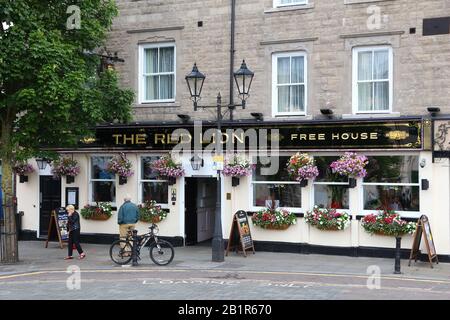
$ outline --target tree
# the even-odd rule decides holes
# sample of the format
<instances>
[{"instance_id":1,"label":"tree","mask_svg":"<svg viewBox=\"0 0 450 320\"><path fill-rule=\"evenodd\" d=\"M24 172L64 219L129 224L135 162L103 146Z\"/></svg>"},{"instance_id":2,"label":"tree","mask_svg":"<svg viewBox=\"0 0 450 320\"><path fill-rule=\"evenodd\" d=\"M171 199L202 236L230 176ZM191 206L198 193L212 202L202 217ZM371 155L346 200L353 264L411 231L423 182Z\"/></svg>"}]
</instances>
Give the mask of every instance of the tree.
<instances>
[{"instance_id":1,"label":"tree","mask_svg":"<svg viewBox=\"0 0 450 320\"><path fill-rule=\"evenodd\" d=\"M17 238L15 234L15 222L13 208L12 165L15 161L41 156L55 156L48 150L52 147L66 147L75 146L82 137L90 134L95 125L104 122L125 122L130 120L133 95L132 91L119 88L117 76L113 70L107 69L99 74L97 72L100 61L98 56L85 54L103 46L109 30L118 11L114 0L0 0L0 155L3 171L2 187L4 194L5 241L3 262L13 263L18 261Z\"/></svg>"}]
</instances>

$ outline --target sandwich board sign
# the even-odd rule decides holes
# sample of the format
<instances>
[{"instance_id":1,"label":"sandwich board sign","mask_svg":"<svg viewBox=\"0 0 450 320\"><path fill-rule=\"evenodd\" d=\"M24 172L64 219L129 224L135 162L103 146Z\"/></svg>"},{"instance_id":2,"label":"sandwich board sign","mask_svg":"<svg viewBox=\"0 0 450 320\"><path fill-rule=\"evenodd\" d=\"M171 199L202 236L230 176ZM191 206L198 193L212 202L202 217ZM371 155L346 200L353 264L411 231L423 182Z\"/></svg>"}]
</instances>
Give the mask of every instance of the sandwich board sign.
<instances>
[{"instance_id":1,"label":"sandwich board sign","mask_svg":"<svg viewBox=\"0 0 450 320\"><path fill-rule=\"evenodd\" d=\"M60 245L61 249L63 248L63 243L68 241L68 230L67 232L68 215L64 207L57 210L53 210L51 214L48 229L47 242L46 240L45 248L47 248L53 233L52 232L53 228L56 232L57 238Z\"/></svg>"},{"instance_id":2,"label":"sandwich board sign","mask_svg":"<svg viewBox=\"0 0 450 320\"><path fill-rule=\"evenodd\" d=\"M422 215L418 221L417 224L416 230L413 237L414 237L413 244L408 265L409 267L413 258L416 263L419 253L420 255L420 244L422 236L423 235L424 242L426 247L431 268L433 268L433 260L436 260L436 264L438 264L438 258L435 247L430 225L427 215Z\"/></svg>"},{"instance_id":3,"label":"sandwich board sign","mask_svg":"<svg viewBox=\"0 0 450 320\"><path fill-rule=\"evenodd\" d=\"M228 256L229 251L235 249L236 253L240 250L242 251L245 257L247 256L246 251L251 249L255 255L255 251L250 229L248 219L247 213L241 209L233 215L233 217L229 239L226 252L226 256Z\"/></svg>"}]
</instances>

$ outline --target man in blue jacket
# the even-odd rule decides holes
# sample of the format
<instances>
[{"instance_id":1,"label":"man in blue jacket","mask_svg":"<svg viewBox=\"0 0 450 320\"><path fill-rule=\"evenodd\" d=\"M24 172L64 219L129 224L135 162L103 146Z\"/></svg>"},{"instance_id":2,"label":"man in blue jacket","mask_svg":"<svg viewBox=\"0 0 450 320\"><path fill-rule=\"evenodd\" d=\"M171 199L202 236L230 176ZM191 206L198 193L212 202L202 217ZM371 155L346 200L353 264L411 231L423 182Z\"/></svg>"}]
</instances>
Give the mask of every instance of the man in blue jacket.
<instances>
[{"instance_id":1,"label":"man in blue jacket","mask_svg":"<svg viewBox=\"0 0 450 320\"><path fill-rule=\"evenodd\" d=\"M139 217L139 212L138 208L135 204L131 202L131 195L125 195L124 202L119 209L118 216L118 221L120 234L120 238L125 240L128 234L128 230L129 231L135 230L134 229Z\"/></svg>"}]
</instances>

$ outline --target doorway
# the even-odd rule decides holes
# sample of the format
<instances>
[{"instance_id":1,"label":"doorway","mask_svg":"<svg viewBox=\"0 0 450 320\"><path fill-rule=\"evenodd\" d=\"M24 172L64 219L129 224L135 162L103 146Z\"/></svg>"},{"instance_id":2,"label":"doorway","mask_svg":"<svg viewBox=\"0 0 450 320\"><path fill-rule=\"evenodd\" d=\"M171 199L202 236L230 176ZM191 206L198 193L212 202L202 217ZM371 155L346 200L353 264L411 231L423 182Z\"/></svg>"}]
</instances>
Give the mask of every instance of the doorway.
<instances>
[{"instance_id":1,"label":"doorway","mask_svg":"<svg viewBox=\"0 0 450 320\"><path fill-rule=\"evenodd\" d=\"M42 238L47 237L50 218L52 210L54 210L61 207L61 178L56 179L52 176L40 176L40 213L39 236Z\"/></svg>"},{"instance_id":2,"label":"doorway","mask_svg":"<svg viewBox=\"0 0 450 320\"><path fill-rule=\"evenodd\" d=\"M185 245L195 245L199 243L207 243L213 237L215 217L217 184L217 178L185 178Z\"/></svg>"}]
</instances>

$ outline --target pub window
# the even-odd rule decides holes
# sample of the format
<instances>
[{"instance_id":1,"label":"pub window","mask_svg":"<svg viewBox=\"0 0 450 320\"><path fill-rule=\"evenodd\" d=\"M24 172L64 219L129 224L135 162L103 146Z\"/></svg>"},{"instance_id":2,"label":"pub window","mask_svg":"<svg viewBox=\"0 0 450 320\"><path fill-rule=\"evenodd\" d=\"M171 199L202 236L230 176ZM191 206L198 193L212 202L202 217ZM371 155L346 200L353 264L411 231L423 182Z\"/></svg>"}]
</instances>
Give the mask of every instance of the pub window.
<instances>
[{"instance_id":1,"label":"pub window","mask_svg":"<svg viewBox=\"0 0 450 320\"><path fill-rule=\"evenodd\" d=\"M370 156L367 168L367 175L364 179L363 186L363 192L364 210L370 210L372 211L385 209L403 212L415 212L418 214L420 206L419 161L418 156Z\"/></svg>"},{"instance_id":2,"label":"pub window","mask_svg":"<svg viewBox=\"0 0 450 320\"><path fill-rule=\"evenodd\" d=\"M286 156L275 157L271 157L271 161L279 161L278 165L262 163L259 157L254 172L253 170L252 184L253 194L252 205L259 208L270 207L297 208L301 208L301 188L299 183L294 181L290 181L285 167L290 157ZM261 169L275 167L274 172L265 172Z\"/></svg>"},{"instance_id":3,"label":"pub window","mask_svg":"<svg viewBox=\"0 0 450 320\"><path fill-rule=\"evenodd\" d=\"M391 112L392 107L393 73L393 55L391 47L379 46L380 47L360 48L353 49L353 107L355 113L382 113Z\"/></svg>"},{"instance_id":4,"label":"pub window","mask_svg":"<svg viewBox=\"0 0 450 320\"><path fill-rule=\"evenodd\" d=\"M109 202L114 204L116 200L116 181L115 175L107 171L108 161L113 157L109 156L92 156L91 159L90 187L91 188L90 203L105 202Z\"/></svg>"},{"instance_id":5,"label":"pub window","mask_svg":"<svg viewBox=\"0 0 450 320\"><path fill-rule=\"evenodd\" d=\"M308 0L274 0L274 7L281 7L295 5L303 5L308 4Z\"/></svg>"},{"instance_id":6,"label":"pub window","mask_svg":"<svg viewBox=\"0 0 450 320\"><path fill-rule=\"evenodd\" d=\"M152 44L142 45L140 48L140 97L141 103L164 102L175 102L175 81L176 77L175 68L175 46L172 42L168 44Z\"/></svg>"},{"instance_id":7,"label":"pub window","mask_svg":"<svg viewBox=\"0 0 450 320\"><path fill-rule=\"evenodd\" d=\"M141 164L140 187L140 202L142 203L153 200L164 208L168 208L168 182L159 178L157 173L152 170L150 166L151 162L160 158L159 156L146 156L141 158Z\"/></svg>"},{"instance_id":8,"label":"pub window","mask_svg":"<svg viewBox=\"0 0 450 320\"><path fill-rule=\"evenodd\" d=\"M338 160L339 157L321 156L314 157L319 171L319 175L314 182L314 204L322 208L349 209L349 199L348 178L332 172L330 166L332 162Z\"/></svg>"},{"instance_id":9,"label":"pub window","mask_svg":"<svg viewBox=\"0 0 450 320\"><path fill-rule=\"evenodd\" d=\"M306 53L302 52L298 52L296 53L281 53L273 55L272 67L273 73L272 78L273 88L272 92L273 100L272 102L274 115L282 116L283 115L306 115L306 109L307 94L306 73L307 65L306 58Z\"/></svg>"}]
</instances>

